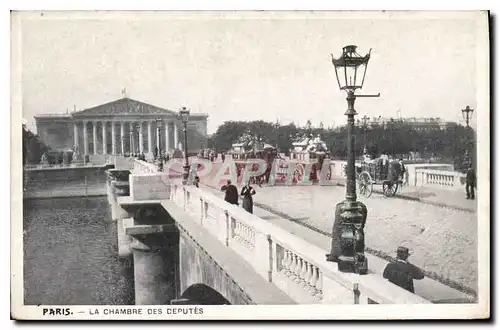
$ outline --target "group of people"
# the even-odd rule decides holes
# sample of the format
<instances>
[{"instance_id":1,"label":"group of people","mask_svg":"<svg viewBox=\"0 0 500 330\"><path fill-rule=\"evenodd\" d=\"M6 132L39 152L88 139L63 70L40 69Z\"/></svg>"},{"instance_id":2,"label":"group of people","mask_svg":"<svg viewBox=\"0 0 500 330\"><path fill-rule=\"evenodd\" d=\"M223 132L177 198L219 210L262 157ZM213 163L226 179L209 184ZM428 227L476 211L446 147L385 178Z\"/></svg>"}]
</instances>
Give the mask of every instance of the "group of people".
<instances>
[{"instance_id":1,"label":"group of people","mask_svg":"<svg viewBox=\"0 0 500 330\"><path fill-rule=\"evenodd\" d=\"M203 149L198 153L198 157L206 159L208 159L212 162L214 162L217 157L215 151L208 149Z\"/></svg>"},{"instance_id":2,"label":"group of people","mask_svg":"<svg viewBox=\"0 0 500 330\"><path fill-rule=\"evenodd\" d=\"M247 182L242 188L240 194L238 194L238 190L236 186L232 184L231 180L228 180L226 185L222 186L221 190L225 192L225 196L224 200L229 203L235 205L239 205L239 196L242 196L243 201L242 205L245 210L250 213L253 213L253 197L256 193L255 189Z\"/></svg>"},{"instance_id":3,"label":"group of people","mask_svg":"<svg viewBox=\"0 0 500 330\"><path fill-rule=\"evenodd\" d=\"M239 205L239 196L242 196L242 201L243 201L242 205L244 209L248 212L253 214L253 197L256 193L255 189L247 182L242 188L241 192L238 194L238 188L232 184L231 180L227 180L227 184L221 187L221 191L225 191L225 196L224 200L229 203L233 205ZM200 180L199 176L195 176L193 185L194 184L198 189L200 184Z\"/></svg>"}]
</instances>

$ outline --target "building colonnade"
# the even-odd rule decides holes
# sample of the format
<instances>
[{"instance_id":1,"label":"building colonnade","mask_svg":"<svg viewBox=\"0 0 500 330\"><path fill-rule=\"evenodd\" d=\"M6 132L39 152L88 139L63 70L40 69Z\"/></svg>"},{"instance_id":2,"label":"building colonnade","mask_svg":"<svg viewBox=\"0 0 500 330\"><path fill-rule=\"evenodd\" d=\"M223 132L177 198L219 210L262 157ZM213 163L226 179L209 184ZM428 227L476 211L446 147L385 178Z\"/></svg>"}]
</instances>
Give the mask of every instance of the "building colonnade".
<instances>
[{"instance_id":1,"label":"building colonnade","mask_svg":"<svg viewBox=\"0 0 500 330\"><path fill-rule=\"evenodd\" d=\"M153 120L90 120L78 120L73 122L74 130L74 145L78 153L86 155L124 155L127 153L153 153L156 147L159 152L166 151L179 147L179 131L177 121ZM147 132L147 149L145 146L144 126L146 126ZM101 132L101 139L98 138L98 128ZM153 125L154 124L156 133L153 135ZM111 144L109 147L109 134L111 137ZM80 142L80 136L83 137L82 146Z\"/></svg>"}]
</instances>

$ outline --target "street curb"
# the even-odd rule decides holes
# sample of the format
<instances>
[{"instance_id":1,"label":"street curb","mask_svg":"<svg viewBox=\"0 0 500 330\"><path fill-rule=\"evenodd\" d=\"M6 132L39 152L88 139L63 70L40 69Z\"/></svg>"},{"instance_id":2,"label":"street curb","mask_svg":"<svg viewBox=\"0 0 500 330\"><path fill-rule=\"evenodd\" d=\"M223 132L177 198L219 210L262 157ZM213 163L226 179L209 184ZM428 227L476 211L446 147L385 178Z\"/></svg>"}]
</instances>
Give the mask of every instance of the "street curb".
<instances>
[{"instance_id":1,"label":"street curb","mask_svg":"<svg viewBox=\"0 0 500 330\"><path fill-rule=\"evenodd\" d=\"M421 198L420 197L416 197L401 195L396 194L396 195L391 198L394 198L419 202L425 204L431 205L444 208L449 208L465 212L472 213L476 213L476 211L472 209L448 204L440 202L429 201ZM373 193L375 193L379 195L383 195L383 192L373 190ZM337 186L345 187L345 184L339 183L337 183Z\"/></svg>"}]
</instances>

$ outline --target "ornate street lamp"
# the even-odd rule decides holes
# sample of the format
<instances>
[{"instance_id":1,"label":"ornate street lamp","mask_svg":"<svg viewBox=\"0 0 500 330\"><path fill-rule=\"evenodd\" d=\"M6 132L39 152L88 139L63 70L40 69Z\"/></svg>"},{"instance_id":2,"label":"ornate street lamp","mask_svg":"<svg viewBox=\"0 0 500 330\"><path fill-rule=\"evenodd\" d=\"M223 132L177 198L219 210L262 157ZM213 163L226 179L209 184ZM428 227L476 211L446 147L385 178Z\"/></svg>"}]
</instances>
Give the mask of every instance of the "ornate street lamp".
<instances>
[{"instance_id":1,"label":"ornate street lamp","mask_svg":"<svg viewBox=\"0 0 500 330\"><path fill-rule=\"evenodd\" d=\"M187 136L187 124L189 120L189 116L190 112L186 107L182 107L179 112L179 115L181 120L183 124L184 140L184 148L185 162L184 169L183 184L187 184L189 176L189 168L190 168L188 160Z\"/></svg>"},{"instance_id":2,"label":"ornate street lamp","mask_svg":"<svg viewBox=\"0 0 500 330\"><path fill-rule=\"evenodd\" d=\"M346 195L345 200L337 204L335 212L335 217L332 236L332 248L331 253L327 255L327 261L337 262L340 271L366 274L368 267L367 260L364 254L364 226L366 221L367 209L365 205L357 200L356 191L355 155L354 142L355 138L354 131L354 116L357 114L354 107L356 97L379 97L380 93L376 95L355 95L355 90L362 88L371 51L366 56L360 56L356 51L357 46L350 45L343 47L343 52L340 58L336 59L331 55L336 74L337 80L340 90L345 90L347 94L348 110L344 113L347 117L347 147L348 153Z\"/></svg>"},{"instance_id":3,"label":"ornate street lamp","mask_svg":"<svg viewBox=\"0 0 500 330\"><path fill-rule=\"evenodd\" d=\"M274 124L276 131L276 151L278 155L279 153L279 132L280 124L279 117L276 121L276 123Z\"/></svg>"},{"instance_id":4,"label":"ornate street lamp","mask_svg":"<svg viewBox=\"0 0 500 330\"><path fill-rule=\"evenodd\" d=\"M156 118L155 120L157 127L157 141L158 151L157 155L158 165L158 171L163 171L163 160L161 150L161 130L163 121L164 120L160 118Z\"/></svg>"},{"instance_id":5,"label":"ornate street lamp","mask_svg":"<svg viewBox=\"0 0 500 330\"><path fill-rule=\"evenodd\" d=\"M161 129L162 127L163 119L160 118L156 118L155 120L157 128L157 137L158 155L157 154L159 160L160 159L161 151Z\"/></svg>"},{"instance_id":6,"label":"ornate street lamp","mask_svg":"<svg viewBox=\"0 0 500 330\"><path fill-rule=\"evenodd\" d=\"M470 151L469 153L470 143L469 135L470 133L470 125L469 125L472 114L474 110L467 105L466 108L461 110L463 117L466 122L467 131L466 142L465 159L464 159L467 164L467 166L471 166Z\"/></svg>"},{"instance_id":7,"label":"ornate street lamp","mask_svg":"<svg viewBox=\"0 0 500 330\"><path fill-rule=\"evenodd\" d=\"M461 110L463 117L466 122L466 126L469 128L470 127L469 122L470 124L470 119L472 116L472 112L473 114L474 109L470 108L468 104L466 107L466 108Z\"/></svg>"}]
</instances>

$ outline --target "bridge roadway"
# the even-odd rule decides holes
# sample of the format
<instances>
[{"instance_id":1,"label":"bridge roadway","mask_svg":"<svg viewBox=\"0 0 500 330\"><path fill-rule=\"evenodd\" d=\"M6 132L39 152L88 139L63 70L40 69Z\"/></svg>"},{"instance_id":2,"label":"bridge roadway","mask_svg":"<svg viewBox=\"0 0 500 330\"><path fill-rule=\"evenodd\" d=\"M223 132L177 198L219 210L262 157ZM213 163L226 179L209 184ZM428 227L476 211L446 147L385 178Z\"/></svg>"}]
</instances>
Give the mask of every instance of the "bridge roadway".
<instances>
[{"instance_id":1,"label":"bridge roadway","mask_svg":"<svg viewBox=\"0 0 500 330\"><path fill-rule=\"evenodd\" d=\"M431 301L446 300L468 301L477 291L477 216L473 213L451 208L446 208L414 201L395 198L388 198L374 193L369 199L361 198L369 210L365 232L367 251L382 258L395 257L396 246L403 245L408 246L412 254L410 261L422 268L432 280L416 281L416 293ZM325 235L331 232L334 205L344 197L345 188L337 186L278 186L257 188L254 198L255 205L254 212L257 216L277 224L328 251L331 239ZM382 272L386 264L376 257L369 268L377 272ZM212 182L206 182L210 185L204 187L214 192L219 190ZM222 192L216 193L222 197ZM459 289L454 290L447 286Z\"/></svg>"}]
</instances>

